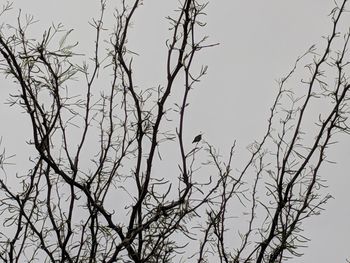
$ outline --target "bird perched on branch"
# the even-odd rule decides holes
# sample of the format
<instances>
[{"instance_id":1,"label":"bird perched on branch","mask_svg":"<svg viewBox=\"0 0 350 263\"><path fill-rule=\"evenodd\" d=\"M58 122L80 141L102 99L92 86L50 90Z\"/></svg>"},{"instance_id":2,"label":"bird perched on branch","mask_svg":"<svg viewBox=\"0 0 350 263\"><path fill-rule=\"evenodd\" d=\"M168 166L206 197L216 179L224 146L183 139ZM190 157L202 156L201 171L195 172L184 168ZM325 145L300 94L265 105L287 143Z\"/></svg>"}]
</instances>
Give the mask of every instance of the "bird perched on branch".
<instances>
[{"instance_id":1,"label":"bird perched on branch","mask_svg":"<svg viewBox=\"0 0 350 263\"><path fill-rule=\"evenodd\" d=\"M202 134L198 134L200 135L197 135L194 139L192 143L198 143L202 138Z\"/></svg>"}]
</instances>

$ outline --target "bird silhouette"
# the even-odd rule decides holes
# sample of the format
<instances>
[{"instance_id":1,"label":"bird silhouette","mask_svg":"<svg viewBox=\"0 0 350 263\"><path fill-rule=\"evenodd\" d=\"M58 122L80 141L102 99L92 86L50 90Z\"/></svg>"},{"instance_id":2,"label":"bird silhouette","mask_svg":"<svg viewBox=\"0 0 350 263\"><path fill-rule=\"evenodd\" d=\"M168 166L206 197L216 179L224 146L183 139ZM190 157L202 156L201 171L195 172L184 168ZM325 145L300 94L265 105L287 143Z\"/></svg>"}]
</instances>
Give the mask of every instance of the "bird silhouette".
<instances>
[{"instance_id":1,"label":"bird silhouette","mask_svg":"<svg viewBox=\"0 0 350 263\"><path fill-rule=\"evenodd\" d=\"M198 143L202 138L202 134L198 134L200 135L197 135L194 139L192 143Z\"/></svg>"}]
</instances>

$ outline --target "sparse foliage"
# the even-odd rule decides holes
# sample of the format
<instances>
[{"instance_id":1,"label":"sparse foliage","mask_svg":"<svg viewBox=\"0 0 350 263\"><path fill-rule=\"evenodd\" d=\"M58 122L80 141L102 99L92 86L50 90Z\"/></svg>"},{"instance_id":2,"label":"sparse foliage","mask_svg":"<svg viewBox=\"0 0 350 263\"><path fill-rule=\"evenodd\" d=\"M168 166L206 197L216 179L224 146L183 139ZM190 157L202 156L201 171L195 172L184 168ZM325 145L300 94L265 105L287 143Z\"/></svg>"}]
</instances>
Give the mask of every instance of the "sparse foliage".
<instances>
[{"instance_id":1,"label":"sparse foliage","mask_svg":"<svg viewBox=\"0 0 350 263\"><path fill-rule=\"evenodd\" d=\"M21 106L31 123L31 144L36 150L36 156L29 156L33 167L25 174L19 175L20 185L12 186L2 176L0 182L0 214L4 230L0 235L0 257L3 262L255 262L283 262L287 258L301 255L299 250L308 240L303 234L302 224L304 220L321 212L330 195L322 195L323 181L319 173L322 164L327 161L327 148L334 144L336 133L350 133L347 121L349 114L348 52L349 32L340 34L338 27L348 1L344 1L331 12L333 28L326 40L325 49L312 47L298 59L290 72L280 80L278 92L271 108L266 131L261 140L253 143L248 148L251 154L243 168L233 168L235 143L227 155L221 156L215 147L200 137L192 143L184 141L186 130L185 118L192 91L207 72L207 66L198 68L196 61L197 55L216 44L208 43L207 37L199 36L198 29L206 26L204 19L206 4L198 0L182 0L175 16L168 17L171 35L167 42L165 83L154 88L136 86L133 64L134 53L128 48L128 36L131 24L142 0L121 1L115 12L115 26L108 39L101 39L107 2L101 0L99 17L90 22L95 31L94 52L89 62L77 62L81 56L76 51L78 44L70 40L71 30L65 30L61 24L49 28L40 39L34 39L27 33L35 21L32 16L19 14L17 25L2 25L0 32L0 68L3 75L12 78L19 90L10 93L10 106ZM302 89L291 86L291 80L304 61L309 61L305 68L307 73L300 84ZM324 111L311 121L316 124L310 128L310 110L317 101L325 104ZM242 218L246 224L241 230L231 226L234 215ZM5 175L8 157L3 149L0 155L0 167ZM168 161L161 152L171 146L177 157ZM163 162L177 165L166 171L159 172L158 165ZM3 6L2 16L11 10L11 3ZM170 94L176 94L176 101L170 98Z\"/></svg>"}]
</instances>

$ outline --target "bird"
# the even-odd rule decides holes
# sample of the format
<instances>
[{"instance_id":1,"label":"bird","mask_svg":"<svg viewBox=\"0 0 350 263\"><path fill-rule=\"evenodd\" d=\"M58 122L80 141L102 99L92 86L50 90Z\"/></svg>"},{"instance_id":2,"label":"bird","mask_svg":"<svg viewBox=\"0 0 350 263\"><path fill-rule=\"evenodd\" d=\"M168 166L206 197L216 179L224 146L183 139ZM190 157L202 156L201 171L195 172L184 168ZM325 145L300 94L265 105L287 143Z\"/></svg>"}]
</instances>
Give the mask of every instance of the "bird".
<instances>
[{"instance_id":1,"label":"bird","mask_svg":"<svg viewBox=\"0 0 350 263\"><path fill-rule=\"evenodd\" d=\"M197 135L194 139L192 143L198 143L202 138L202 134L198 134L200 135Z\"/></svg>"}]
</instances>

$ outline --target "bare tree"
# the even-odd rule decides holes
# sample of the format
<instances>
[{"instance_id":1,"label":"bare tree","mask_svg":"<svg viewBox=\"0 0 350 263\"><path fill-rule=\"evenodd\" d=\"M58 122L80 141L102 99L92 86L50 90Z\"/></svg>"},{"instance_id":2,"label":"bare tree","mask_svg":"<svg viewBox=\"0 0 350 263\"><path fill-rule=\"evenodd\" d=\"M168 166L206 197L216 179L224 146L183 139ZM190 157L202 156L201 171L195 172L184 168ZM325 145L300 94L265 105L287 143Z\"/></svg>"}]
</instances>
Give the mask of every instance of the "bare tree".
<instances>
[{"instance_id":1,"label":"bare tree","mask_svg":"<svg viewBox=\"0 0 350 263\"><path fill-rule=\"evenodd\" d=\"M10 104L22 107L31 123L31 144L36 150L36 156L30 156L32 167L27 174L20 175L20 184L12 187L5 179L0 180L1 191L0 210L5 231L0 235L0 256L3 262L237 262L281 262L287 258L301 255L298 249L308 240L303 235L302 224L305 219L320 213L330 196L322 194L323 181L319 174L321 165L329 160L326 155L327 148L336 141L336 133L348 133L349 95L347 50L350 34L340 34L338 27L346 6L345 0L331 12L333 27L322 50L312 47L298 59L290 72L279 82L279 89L271 109L266 131L261 140L250 145L251 157L239 172L232 168L235 143L226 157L220 156L214 146L197 136L193 144L185 142L185 119L192 89L199 85L207 70L207 66L199 67L195 64L198 52L217 44L207 43L207 36L198 36L197 29L205 26L204 17L206 4L196 0L183 0L174 17L168 17L171 35L167 43L165 84L154 88L136 86L133 68L133 53L127 46L130 26L142 0L121 1L115 12L115 27L108 39L101 39L107 0L101 0L100 16L91 22L96 34L94 50L90 62L77 62L81 56L75 51L78 45L69 41L70 30L65 30L62 25L51 26L38 41L27 34L34 21L33 17L19 14L16 26L2 27L0 33L1 72L15 82L19 89L10 95ZM240 244L232 241L238 230L229 227L233 214L230 208L239 206L247 223L246 227L239 230ZM306 66L308 76L292 87L288 84L303 61L312 61ZM325 110L313 119L317 126L310 129L308 115L316 100L325 104ZM178 157L174 160L164 159L162 152L170 143ZM177 168L161 173L156 169L162 161L176 164ZM5 170L8 157L2 150L0 161L1 168ZM1 14L9 12L12 4L6 4ZM74 87L78 79L81 87ZM101 76L109 80L101 82ZM208 162L199 162L204 157ZM203 173L209 176L196 176Z\"/></svg>"}]
</instances>

